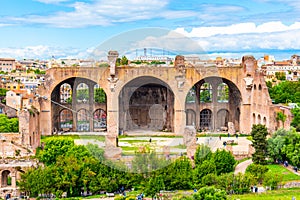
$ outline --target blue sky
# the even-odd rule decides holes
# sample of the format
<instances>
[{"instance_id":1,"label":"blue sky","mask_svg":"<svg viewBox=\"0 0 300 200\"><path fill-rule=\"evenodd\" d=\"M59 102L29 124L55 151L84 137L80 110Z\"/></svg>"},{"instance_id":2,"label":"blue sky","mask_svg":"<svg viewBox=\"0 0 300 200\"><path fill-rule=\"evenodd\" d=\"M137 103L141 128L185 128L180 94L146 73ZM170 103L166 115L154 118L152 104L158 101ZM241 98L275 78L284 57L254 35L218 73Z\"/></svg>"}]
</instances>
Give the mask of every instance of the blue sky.
<instances>
[{"instance_id":1,"label":"blue sky","mask_svg":"<svg viewBox=\"0 0 300 200\"><path fill-rule=\"evenodd\" d=\"M47 59L53 57L74 57L85 58L100 45L108 41L114 41L113 38L123 34L122 40L127 40L128 35L124 34L139 29L155 27L156 29L146 29L147 35L143 38L139 38L139 45L133 47L158 47L167 40L171 32L176 32L193 40L203 51L212 56L220 55L237 57L247 53L254 53L256 57L261 56L265 53L274 54L281 58L300 51L300 4L298 0L249 0L245 1L237 0L218 0L212 1L192 0L188 1L178 0L2 0L0 16L0 57L31 58ZM162 45L162 48L184 49L189 47L177 40L176 44ZM115 42L111 42L111 49L118 49ZM156 33L158 28L164 29L160 34Z\"/></svg>"}]
</instances>

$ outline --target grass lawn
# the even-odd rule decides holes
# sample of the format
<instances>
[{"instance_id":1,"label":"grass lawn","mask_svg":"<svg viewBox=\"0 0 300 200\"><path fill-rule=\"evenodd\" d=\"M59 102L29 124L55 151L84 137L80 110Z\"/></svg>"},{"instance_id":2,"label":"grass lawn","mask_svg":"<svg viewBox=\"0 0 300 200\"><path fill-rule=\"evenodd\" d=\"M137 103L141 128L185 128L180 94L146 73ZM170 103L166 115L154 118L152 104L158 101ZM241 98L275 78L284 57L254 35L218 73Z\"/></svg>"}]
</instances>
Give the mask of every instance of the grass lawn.
<instances>
[{"instance_id":1,"label":"grass lawn","mask_svg":"<svg viewBox=\"0 0 300 200\"><path fill-rule=\"evenodd\" d=\"M133 152L137 151L139 147L133 146L119 146L122 148L123 152Z\"/></svg>"},{"instance_id":2,"label":"grass lawn","mask_svg":"<svg viewBox=\"0 0 300 200\"><path fill-rule=\"evenodd\" d=\"M119 142L126 142L131 144L134 143L145 143L145 142L149 143L149 140L144 139L146 140L135 140L125 139L121 138L123 139L119 139ZM156 141L151 141L154 142Z\"/></svg>"},{"instance_id":3,"label":"grass lawn","mask_svg":"<svg viewBox=\"0 0 300 200\"><path fill-rule=\"evenodd\" d=\"M73 139L78 139L80 138L79 135L53 135L49 136L41 136L41 142L43 142L49 139L55 138L59 139L57 138L69 138L75 140Z\"/></svg>"},{"instance_id":4,"label":"grass lawn","mask_svg":"<svg viewBox=\"0 0 300 200\"><path fill-rule=\"evenodd\" d=\"M172 148L183 149L184 149L188 148L185 146L187 145L181 144L178 145L170 147Z\"/></svg>"},{"instance_id":5,"label":"grass lawn","mask_svg":"<svg viewBox=\"0 0 300 200\"><path fill-rule=\"evenodd\" d=\"M300 199L300 188L293 188L289 189L285 189L269 191L263 193L255 194L255 193L240 195L232 195L228 196L228 199L231 200L238 200L236 199L245 200L254 200L252 199L259 200L291 200L293 196L297 199Z\"/></svg>"},{"instance_id":6,"label":"grass lawn","mask_svg":"<svg viewBox=\"0 0 300 200\"><path fill-rule=\"evenodd\" d=\"M271 165L267 165L267 166L269 170L267 173L271 173L273 177L274 176L277 175L281 175L282 177L282 182L285 182L299 180L300 182L300 176L295 174L288 170L284 167L280 165L277 165L273 164Z\"/></svg>"},{"instance_id":7,"label":"grass lawn","mask_svg":"<svg viewBox=\"0 0 300 200\"><path fill-rule=\"evenodd\" d=\"M74 140L77 139L94 139L99 141L103 141L104 143L105 139L105 136L91 135L54 135L50 136L42 136L41 138L41 142L43 142L47 140L47 139L56 138L69 138Z\"/></svg>"}]
</instances>

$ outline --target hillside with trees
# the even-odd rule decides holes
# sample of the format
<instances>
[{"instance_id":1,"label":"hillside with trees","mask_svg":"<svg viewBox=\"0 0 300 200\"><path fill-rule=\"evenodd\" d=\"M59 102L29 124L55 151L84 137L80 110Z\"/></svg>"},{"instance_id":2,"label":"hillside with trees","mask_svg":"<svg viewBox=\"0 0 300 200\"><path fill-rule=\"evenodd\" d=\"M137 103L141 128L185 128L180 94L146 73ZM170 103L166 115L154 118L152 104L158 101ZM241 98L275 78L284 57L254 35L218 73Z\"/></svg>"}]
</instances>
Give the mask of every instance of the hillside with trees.
<instances>
[{"instance_id":1,"label":"hillside with trees","mask_svg":"<svg viewBox=\"0 0 300 200\"><path fill-rule=\"evenodd\" d=\"M67 136L63 137L50 137L45 139L43 147L37 151L36 157L41 164L37 167L26 172L22 175L22 179L18 184L21 190L33 197L43 194L54 194L59 198L64 192L69 197L76 197L88 192L95 194L99 194L104 192L117 192L121 193L132 189L136 191L143 192L146 196L154 198L161 191L177 191L181 190L188 191L198 190L187 196L179 196L178 199L226 199L228 194L241 194L250 193L250 187L254 185L262 185L271 187L275 189L282 179L282 176L274 177L266 160L267 157L270 163L274 163L280 160L286 160L295 166L299 166L299 160L298 150L300 138L296 132L279 130L270 139L266 140L266 129L264 125L258 125L252 128L252 135L257 154L254 155L254 163L248 167L245 174L234 174L233 172L237 162L234 158L231 153L223 149L212 152L209 147L199 144L193 160L183 156L171 160L163 155L158 153L149 146L145 146L137 151L133 157L129 165L120 161L114 162L104 159L104 150L95 145L89 144L85 146L79 145L75 145L73 139ZM120 199L126 199L122 197L117 197Z\"/></svg>"},{"instance_id":2,"label":"hillside with trees","mask_svg":"<svg viewBox=\"0 0 300 200\"><path fill-rule=\"evenodd\" d=\"M297 103L299 107L297 108L292 109L293 119L292 123L291 121L291 126L295 127L298 132L300 132L300 80L296 82L288 81L283 81L278 84L274 86L273 87L271 82L267 82L267 84L269 92L271 98L276 104L280 103L284 104L293 103Z\"/></svg>"}]
</instances>

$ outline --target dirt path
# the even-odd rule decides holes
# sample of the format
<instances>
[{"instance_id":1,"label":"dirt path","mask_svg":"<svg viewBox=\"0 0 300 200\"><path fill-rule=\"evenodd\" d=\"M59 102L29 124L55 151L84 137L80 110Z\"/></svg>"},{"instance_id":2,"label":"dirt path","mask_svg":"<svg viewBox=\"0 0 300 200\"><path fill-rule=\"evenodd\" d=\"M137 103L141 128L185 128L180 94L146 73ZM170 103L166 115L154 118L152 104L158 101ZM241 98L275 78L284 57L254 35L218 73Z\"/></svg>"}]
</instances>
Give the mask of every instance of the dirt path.
<instances>
[{"instance_id":1,"label":"dirt path","mask_svg":"<svg viewBox=\"0 0 300 200\"><path fill-rule=\"evenodd\" d=\"M252 159L248 159L250 160L247 160L238 164L235 169L234 174L243 173L245 173L247 167L252 163L253 163Z\"/></svg>"}]
</instances>

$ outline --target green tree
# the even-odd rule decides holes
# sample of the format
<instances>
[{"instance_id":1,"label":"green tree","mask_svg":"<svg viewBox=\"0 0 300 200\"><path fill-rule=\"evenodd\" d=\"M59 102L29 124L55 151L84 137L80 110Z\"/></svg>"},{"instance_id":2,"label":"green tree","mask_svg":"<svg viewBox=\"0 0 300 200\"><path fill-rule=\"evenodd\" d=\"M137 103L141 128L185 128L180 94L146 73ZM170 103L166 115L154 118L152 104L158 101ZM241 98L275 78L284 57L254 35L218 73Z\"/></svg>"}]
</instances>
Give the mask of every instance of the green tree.
<instances>
[{"instance_id":1,"label":"green tree","mask_svg":"<svg viewBox=\"0 0 300 200\"><path fill-rule=\"evenodd\" d=\"M29 169L29 170L22 174L21 173L21 178L22 178L18 183L18 185L22 191L24 191L32 196L36 196L39 194L50 194L54 192L55 181L52 175L52 169L51 167L47 167L43 168L40 166L41 167L35 168Z\"/></svg>"},{"instance_id":2,"label":"green tree","mask_svg":"<svg viewBox=\"0 0 300 200\"><path fill-rule=\"evenodd\" d=\"M202 144L198 146L195 153L194 158L194 159L196 166L199 165L201 165L203 161L207 160L211 158L212 154L210 147L207 146L203 144Z\"/></svg>"},{"instance_id":3,"label":"green tree","mask_svg":"<svg viewBox=\"0 0 300 200\"><path fill-rule=\"evenodd\" d=\"M262 183L263 178L265 174L268 170L268 168L267 167L263 165L257 164L252 163L252 164L249 165L246 170L246 173L248 173L252 174L256 181L260 183Z\"/></svg>"},{"instance_id":4,"label":"green tree","mask_svg":"<svg viewBox=\"0 0 300 200\"><path fill-rule=\"evenodd\" d=\"M291 110L292 114L293 114L293 118L291 124L291 126L295 127L298 132L300 132L300 108L295 108Z\"/></svg>"},{"instance_id":5,"label":"green tree","mask_svg":"<svg viewBox=\"0 0 300 200\"><path fill-rule=\"evenodd\" d=\"M6 97L6 94L7 90L3 88L0 88L0 97Z\"/></svg>"},{"instance_id":6,"label":"green tree","mask_svg":"<svg viewBox=\"0 0 300 200\"><path fill-rule=\"evenodd\" d=\"M159 176L155 176L150 178L148 183L145 189L145 193L147 196L151 196L152 198L158 193L159 193L160 190L164 190L165 189L164 180L163 182L163 178L160 174Z\"/></svg>"},{"instance_id":7,"label":"green tree","mask_svg":"<svg viewBox=\"0 0 300 200\"><path fill-rule=\"evenodd\" d=\"M286 121L287 116L282 112L277 112L276 117L276 119L278 122L281 121L283 126L284 126L284 122Z\"/></svg>"},{"instance_id":8,"label":"green tree","mask_svg":"<svg viewBox=\"0 0 300 200\"><path fill-rule=\"evenodd\" d=\"M233 176L233 181L231 185L232 185L232 192L233 190L235 194L242 194L247 193L249 192L249 188L256 183L256 181L252 174L247 173L243 174L242 173L238 173L238 174Z\"/></svg>"},{"instance_id":9,"label":"green tree","mask_svg":"<svg viewBox=\"0 0 300 200\"><path fill-rule=\"evenodd\" d=\"M224 150L217 150L214 154L213 152L212 158L216 166L216 171L218 175L222 174L223 173L228 173L233 171L234 170L234 166L236 162L232 154L229 152L223 149Z\"/></svg>"},{"instance_id":10,"label":"green tree","mask_svg":"<svg viewBox=\"0 0 300 200\"><path fill-rule=\"evenodd\" d=\"M164 180L165 186L167 190L189 189L193 189L193 182L192 165L190 159L189 159L185 157L181 157L177 159L171 164L163 170Z\"/></svg>"},{"instance_id":11,"label":"green tree","mask_svg":"<svg viewBox=\"0 0 300 200\"><path fill-rule=\"evenodd\" d=\"M70 98L67 98L66 103L71 104L72 104L72 97L68 97Z\"/></svg>"},{"instance_id":12,"label":"green tree","mask_svg":"<svg viewBox=\"0 0 300 200\"><path fill-rule=\"evenodd\" d=\"M89 143L86 147L88 151L89 151L92 156L101 162L104 161L104 150L100 148L99 147L99 146L95 144L91 144Z\"/></svg>"},{"instance_id":13,"label":"green tree","mask_svg":"<svg viewBox=\"0 0 300 200\"><path fill-rule=\"evenodd\" d=\"M266 83L266 87L267 86L269 90L271 89L273 85L271 81L267 81Z\"/></svg>"},{"instance_id":14,"label":"green tree","mask_svg":"<svg viewBox=\"0 0 300 200\"><path fill-rule=\"evenodd\" d=\"M212 96L210 91L209 90L205 90L201 92L200 95L200 102L204 102L207 103L212 101Z\"/></svg>"},{"instance_id":15,"label":"green tree","mask_svg":"<svg viewBox=\"0 0 300 200\"><path fill-rule=\"evenodd\" d=\"M42 151L39 151L38 155L37 156L41 162L45 163L47 165L55 164L58 157L59 156L65 155L74 145L74 141L70 138L50 138L45 141L44 146Z\"/></svg>"},{"instance_id":16,"label":"green tree","mask_svg":"<svg viewBox=\"0 0 300 200\"><path fill-rule=\"evenodd\" d=\"M136 152L134 157L132 161L132 167L134 172L138 173L142 173L145 177L149 177L153 171L160 169L169 165L170 161L169 161L162 157L159 157L156 152L155 149L151 149L150 146L144 146L141 150Z\"/></svg>"},{"instance_id":17,"label":"green tree","mask_svg":"<svg viewBox=\"0 0 300 200\"><path fill-rule=\"evenodd\" d=\"M232 192L236 193L241 194L249 192L249 189L251 185L256 184L256 182L254 178L250 173L246 173L244 174L240 173L236 175L232 173L226 173L228 174L223 174L219 176L218 175L217 182L215 185L217 188L224 190L228 193L232 193Z\"/></svg>"},{"instance_id":18,"label":"green tree","mask_svg":"<svg viewBox=\"0 0 300 200\"><path fill-rule=\"evenodd\" d=\"M95 92L95 96L94 101L98 103L106 103L106 95L103 89L101 88L96 88L94 92Z\"/></svg>"},{"instance_id":19,"label":"green tree","mask_svg":"<svg viewBox=\"0 0 300 200\"><path fill-rule=\"evenodd\" d=\"M217 173L210 173L212 174L208 174L202 177L201 184L202 182L202 186L210 186L217 185L217 181L218 177L216 174Z\"/></svg>"},{"instance_id":20,"label":"green tree","mask_svg":"<svg viewBox=\"0 0 300 200\"><path fill-rule=\"evenodd\" d=\"M77 100L84 100L82 99L88 100L89 98L89 93L88 89L77 89L76 94Z\"/></svg>"},{"instance_id":21,"label":"green tree","mask_svg":"<svg viewBox=\"0 0 300 200\"><path fill-rule=\"evenodd\" d=\"M284 155L283 154L282 150L286 143L286 138L288 134L288 131L284 129L278 129L272 136L272 137L267 140L267 147L269 159L273 162L275 162L278 160L282 160L280 161L286 160L286 156Z\"/></svg>"},{"instance_id":22,"label":"green tree","mask_svg":"<svg viewBox=\"0 0 300 200\"><path fill-rule=\"evenodd\" d=\"M203 83L203 84L200 88L200 102L211 102L212 100L212 89L210 84L208 83Z\"/></svg>"},{"instance_id":23,"label":"green tree","mask_svg":"<svg viewBox=\"0 0 300 200\"><path fill-rule=\"evenodd\" d=\"M120 63L122 65L128 65L128 60L126 56L122 56Z\"/></svg>"},{"instance_id":24,"label":"green tree","mask_svg":"<svg viewBox=\"0 0 300 200\"><path fill-rule=\"evenodd\" d=\"M214 187L202 187L197 193L193 194L193 199L196 200L225 200L227 199L227 195L225 191L223 190L217 189Z\"/></svg>"},{"instance_id":25,"label":"green tree","mask_svg":"<svg viewBox=\"0 0 300 200\"><path fill-rule=\"evenodd\" d=\"M253 125L251 133L252 139L253 144L251 145L255 148L255 152L256 153L252 154L252 159L255 164L266 164L267 151L267 144L266 137L268 134L267 129L265 125L257 124L258 125Z\"/></svg>"},{"instance_id":26,"label":"green tree","mask_svg":"<svg viewBox=\"0 0 300 200\"><path fill-rule=\"evenodd\" d=\"M300 137L299 133L297 133L295 129L288 130L280 129L274 133L272 137L273 138L268 139L268 154L271 160L274 161L279 160L284 161L288 161L291 165L300 167L300 156L299 152L300 144Z\"/></svg>"},{"instance_id":27,"label":"green tree","mask_svg":"<svg viewBox=\"0 0 300 200\"><path fill-rule=\"evenodd\" d=\"M277 189L278 184L281 182L282 178L282 174L275 174L275 175L271 173L266 173L263 178L263 184L262 182L263 186L267 187L265 186L267 186L271 188L272 189Z\"/></svg>"},{"instance_id":28,"label":"green tree","mask_svg":"<svg viewBox=\"0 0 300 200\"><path fill-rule=\"evenodd\" d=\"M279 84L272 87L268 87L270 96L275 102L276 103L288 103L286 102L300 103L300 80L296 82L288 81L283 81L279 83Z\"/></svg>"},{"instance_id":29,"label":"green tree","mask_svg":"<svg viewBox=\"0 0 300 200\"><path fill-rule=\"evenodd\" d=\"M283 80L281 81L286 80L286 77L285 72L275 72L275 75L278 80Z\"/></svg>"},{"instance_id":30,"label":"green tree","mask_svg":"<svg viewBox=\"0 0 300 200\"><path fill-rule=\"evenodd\" d=\"M116 61L116 66L120 66L121 64L121 58L117 58Z\"/></svg>"},{"instance_id":31,"label":"green tree","mask_svg":"<svg viewBox=\"0 0 300 200\"><path fill-rule=\"evenodd\" d=\"M291 165L300 167L300 150L299 152L300 146L300 136L293 128L288 134L286 138L286 143L283 147L282 149L282 153L284 154Z\"/></svg>"},{"instance_id":32,"label":"green tree","mask_svg":"<svg viewBox=\"0 0 300 200\"><path fill-rule=\"evenodd\" d=\"M19 122L18 118L9 118L5 115L4 114L0 114L0 133L14 132L18 132L19 130Z\"/></svg>"},{"instance_id":33,"label":"green tree","mask_svg":"<svg viewBox=\"0 0 300 200\"><path fill-rule=\"evenodd\" d=\"M45 71L41 71L40 69L36 69L35 71L34 69L34 73L39 75L44 74L47 72Z\"/></svg>"},{"instance_id":34,"label":"green tree","mask_svg":"<svg viewBox=\"0 0 300 200\"><path fill-rule=\"evenodd\" d=\"M207 175L210 174L216 174L216 165L213 160L204 160L201 165L198 165L194 171L195 175L194 176L195 180L196 178L195 183L202 183L202 178Z\"/></svg>"}]
</instances>

